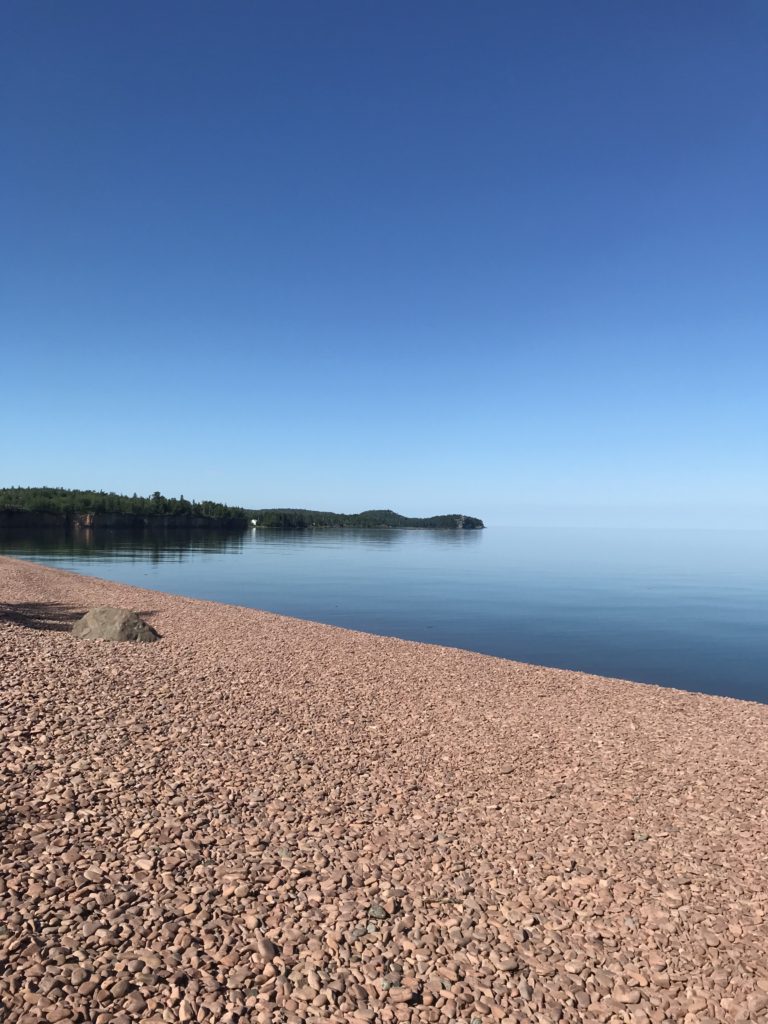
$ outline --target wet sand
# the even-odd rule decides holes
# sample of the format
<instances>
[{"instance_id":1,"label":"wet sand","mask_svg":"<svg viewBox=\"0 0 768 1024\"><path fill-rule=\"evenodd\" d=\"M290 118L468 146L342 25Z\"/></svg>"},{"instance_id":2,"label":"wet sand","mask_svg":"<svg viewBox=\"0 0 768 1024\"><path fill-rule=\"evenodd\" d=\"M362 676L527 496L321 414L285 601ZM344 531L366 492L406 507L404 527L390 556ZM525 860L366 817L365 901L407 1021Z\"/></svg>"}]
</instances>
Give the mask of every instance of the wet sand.
<instances>
[{"instance_id":1,"label":"wet sand","mask_svg":"<svg viewBox=\"0 0 768 1024\"><path fill-rule=\"evenodd\" d=\"M383 638L226 605L188 600L0 557L0 1002L8 1022L70 1021L131 1022L480 1021L734 1022L768 1020L768 707L506 661L452 649ZM86 608L104 604L139 610L163 637L158 644L114 644L74 639L67 630Z\"/></svg>"}]
</instances>

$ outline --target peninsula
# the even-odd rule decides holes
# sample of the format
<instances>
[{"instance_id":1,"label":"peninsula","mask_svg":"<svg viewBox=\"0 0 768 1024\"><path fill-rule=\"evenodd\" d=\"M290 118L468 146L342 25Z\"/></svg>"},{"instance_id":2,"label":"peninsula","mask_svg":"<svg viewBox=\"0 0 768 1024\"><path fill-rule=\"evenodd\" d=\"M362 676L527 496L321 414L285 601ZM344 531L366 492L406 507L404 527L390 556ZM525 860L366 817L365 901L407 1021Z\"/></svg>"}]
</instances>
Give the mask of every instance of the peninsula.
<instances>
[{"instance_id":1,"label":"peninsula","mask_svg":"<svg viewBox=\"0 0 768 1024\"><path fill-rule=\"evenodd\" d=\"M212 501L191 501L183 497L169 498L156 491L148 497L123 495L112 492L45 487L0 487L0 527L35 528L48 526L80 529L103 528L110 529L189 528L246 529L250 527L282 529L357 528L483 529L482 519L460 514L441 515L424 518L406 517L389 510L371 510L356 514L346 514L299 509L248 509Z\"/></svg>"},{"instance_id":2,"label":"peninsula","mask_svg":"<svg viewBox=\"0 0 768 1024\"><path fill-rule=\"evenodd\" d=\"M481 529L485 526L481 519L458 514L439 515L426 518L407 517L390 510L370 510L355 514L345 514L299 509L261 509L249 513L252 525L263 528L299 529L312 528L410 528L433 529Z\"/></svg>"}]
</instances>

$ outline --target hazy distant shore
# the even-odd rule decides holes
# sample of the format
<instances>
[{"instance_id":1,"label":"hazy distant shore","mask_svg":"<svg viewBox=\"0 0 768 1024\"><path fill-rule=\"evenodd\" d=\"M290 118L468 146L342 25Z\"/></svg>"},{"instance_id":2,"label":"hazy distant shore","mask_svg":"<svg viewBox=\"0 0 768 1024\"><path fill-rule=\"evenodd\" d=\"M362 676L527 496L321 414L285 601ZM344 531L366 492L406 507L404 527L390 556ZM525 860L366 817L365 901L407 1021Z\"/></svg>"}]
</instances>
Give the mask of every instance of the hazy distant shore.
<instances>
[{"instance_id":1,"label":"hazy distant shore","mask_svg":"<svg viewBox=\"0 0 768 1024\"><path fill-rule=\"evenodd\" d=\"M446 648L363 634L233 606L174 597L0 557L0 660L4 689L2 741L5 888L0 894L0 1000L12 1024L32 1014L115 1015L157 1021L169 1007L189 1020L436 1022L474 1018L557 1021L756 1019L768 1005L768 876L763 855L768 784L768 707L522 664ZM105 604L136 609L161 633L161 642L144 646L75 640L67 630L85 608Z\"/></svg>"}]
</instances>

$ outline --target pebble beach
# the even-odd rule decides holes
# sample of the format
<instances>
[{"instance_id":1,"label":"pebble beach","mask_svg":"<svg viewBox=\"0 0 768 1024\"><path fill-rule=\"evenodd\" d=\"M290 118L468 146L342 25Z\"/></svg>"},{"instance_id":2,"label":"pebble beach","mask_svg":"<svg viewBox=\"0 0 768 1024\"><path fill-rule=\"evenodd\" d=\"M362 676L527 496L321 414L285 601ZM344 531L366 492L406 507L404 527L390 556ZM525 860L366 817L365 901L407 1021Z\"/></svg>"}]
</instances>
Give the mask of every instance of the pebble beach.
<instances>
[{"instance_id":1,"label":"pebble beach","mask_svg":"<svg viewBox=\"0 0 768 1024\"><path fill-rule=\"evenodd\" d=\"M0 1019L8 1024L173 1022L284 1024L311 1022L623 1022L645 1024L768 1021L768 706L528 665L453 649L369 635L238 607L171 596L0 557ZM159 643L111 643L72 637L70 627L86 610L103 604L137 611L161 636Z\"/></svg>"}]
</instances>

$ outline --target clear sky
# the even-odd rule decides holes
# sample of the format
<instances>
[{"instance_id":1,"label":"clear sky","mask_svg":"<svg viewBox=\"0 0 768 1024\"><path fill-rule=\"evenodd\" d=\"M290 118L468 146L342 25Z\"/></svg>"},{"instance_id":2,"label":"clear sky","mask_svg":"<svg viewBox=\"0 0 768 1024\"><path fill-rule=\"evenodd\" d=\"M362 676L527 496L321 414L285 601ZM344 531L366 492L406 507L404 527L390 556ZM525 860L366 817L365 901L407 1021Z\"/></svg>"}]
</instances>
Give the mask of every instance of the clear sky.
<instances>
[{"instance_id":1,"label":"clear sky","mask_svg":"<svg viewBox=\"0 0 768 1024\"><path fill-rule=\"evenodd\" d=\"M0 15L1 135L0 323L2 351L0 484L48 484L205 497L254 506L291 505L350 511L387 506L408 514L468 512L494 523L537 521L746 525L768 520L768 5L760 0L528 1L214 0L5 0Z\"/></svg>"}]
</instances>

